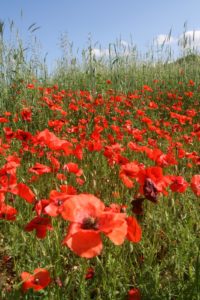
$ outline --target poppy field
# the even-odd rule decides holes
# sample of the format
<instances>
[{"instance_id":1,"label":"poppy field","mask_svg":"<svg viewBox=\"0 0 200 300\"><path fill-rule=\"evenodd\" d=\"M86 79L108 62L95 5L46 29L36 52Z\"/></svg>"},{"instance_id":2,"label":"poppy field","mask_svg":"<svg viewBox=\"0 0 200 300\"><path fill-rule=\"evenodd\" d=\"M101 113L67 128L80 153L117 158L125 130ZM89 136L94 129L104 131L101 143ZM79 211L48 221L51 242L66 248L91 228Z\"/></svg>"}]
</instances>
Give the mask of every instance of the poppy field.
<instances>
[{"instance_id":1,"label":"poppy field","mask_svg":"<svg viewBox=\"0 0 200 300\"><path fill-rule=\"evenodd\" d=\"M199 220L200 196L200 82L183 72L177 71L178 75L166 81L161 78L150 76L137 82L137 86L126 89L116 83L115 78L108 77L100 80L95 78L96 89L91 89L89 82L76 82L73 87L62 83L62 79L56 82L43 82L36 78L27 80L18 78L8 84L5 91L1 93L0 140L0 299L124 299L134 300L149 299L199 299L200 289L200 265L199 252L200 224ZM128 79L119 78L122 83Z\"/></svg>"}]
</instances>

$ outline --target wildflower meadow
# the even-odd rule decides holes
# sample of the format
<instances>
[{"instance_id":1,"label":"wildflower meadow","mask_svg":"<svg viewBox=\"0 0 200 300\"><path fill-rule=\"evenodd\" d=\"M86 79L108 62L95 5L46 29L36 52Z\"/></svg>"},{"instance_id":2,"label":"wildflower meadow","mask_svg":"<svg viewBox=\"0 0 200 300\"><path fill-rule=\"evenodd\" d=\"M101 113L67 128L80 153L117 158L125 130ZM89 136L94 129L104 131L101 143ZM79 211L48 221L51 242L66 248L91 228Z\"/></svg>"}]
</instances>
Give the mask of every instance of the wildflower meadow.
<instances>
[{"instance_id":1,"label":"wildflower meadow","mask_svg":"<svg viewBox=\"0 0 200 300\"><path fill-rule=\"evenodd\" d=\"M74 59L69 66L66 56L52 75L48 74L44 63L37 64L26 57L21 40L13 48L6 44L1 33L0 45L0 191L0 299L50 299L55 300L74 299L87 300L92 299L113 300L117 299L176 300L200 300L200 262L199 251L200 241L199 202L200 190L200 64L198 55L188 53L173 62L138 62L135 57L119 55L104 61L97 60L89 49L85 58L85 67L78 66Z\"/></svg>"}]
</instances>

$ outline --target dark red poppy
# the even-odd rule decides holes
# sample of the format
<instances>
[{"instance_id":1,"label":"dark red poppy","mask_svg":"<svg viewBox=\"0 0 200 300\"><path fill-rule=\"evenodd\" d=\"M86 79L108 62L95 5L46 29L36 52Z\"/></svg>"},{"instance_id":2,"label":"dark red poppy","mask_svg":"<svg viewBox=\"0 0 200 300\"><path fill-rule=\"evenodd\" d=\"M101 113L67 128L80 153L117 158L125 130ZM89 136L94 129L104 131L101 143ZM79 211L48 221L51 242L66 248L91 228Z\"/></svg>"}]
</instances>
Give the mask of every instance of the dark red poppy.
<instances>
[{"instance_id":1,"label":"dark red poppy","mask_svg":"<svg viewBox=\"0 0 200 300\"><path fill-rule=\"evenodd\" d=\"M137 215L143 215L144 211L143 207L143 203L145 199L146 198L137 198L131 201L132 208L132 212Z\"/></svg>"},{"instance_id":2,"label":"dark red poppy","mask_svg":"<svg viewBox=\"0 0 200 300\"><path fill-rule=\"evenodd\" d=\"M93 278L95 273L94 268L90 267L89 269L88 267L85 277L85 279L89 280L87 279L92 279Z\"/></svg>"},{"instance_id":3,"label":"dark red poppy","mask_svg":"<svg viewBox=\"0 0 200 300\"><path fill-rule=\"evenodd\" d=\"M144 196L149 200L155 203L157 202L158 194L158 190L155 183L149 178L146 178L144 182L143 189Z\"/></svg>"}]
</instances>

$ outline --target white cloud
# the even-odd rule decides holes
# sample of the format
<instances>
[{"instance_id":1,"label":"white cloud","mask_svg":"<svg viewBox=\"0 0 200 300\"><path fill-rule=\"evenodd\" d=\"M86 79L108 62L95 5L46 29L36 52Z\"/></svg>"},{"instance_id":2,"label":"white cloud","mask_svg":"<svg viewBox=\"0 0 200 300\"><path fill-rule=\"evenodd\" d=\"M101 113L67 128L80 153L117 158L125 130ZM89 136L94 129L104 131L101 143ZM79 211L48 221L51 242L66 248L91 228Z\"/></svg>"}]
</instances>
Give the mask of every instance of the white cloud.
<instances>
[{"instance_id":1,"label":"white cloud","mask_svg":"<svg viewBox=\"0 0 200 300\"><path fill-rule=\"evenodd\" d=\"M187 31L180 36L179 39L179 45L185 48L199 48L200 46L200 30L194 30L192 31Z\"/></svg>"},{"instance_id":2,"label":"white cloud","mask_svg":"<svg viewBox=\"0 0 200 300\"><path fill-rule=\"evenodd\" d=\"M160 34L156 37L155 42L157 45L168 44L168 45L173 43L177 40L173 37L165 34Z\"/></svg>"},{"instance_id":3,"label":"white cloud","mask_svg":"<svg viewBox=\"0 0 200 300\"><path fill-rule=\"evenodd\" d=\"M99 58L103 56L108 56L109 54L109 49L103 49L97 48L93 48L92 51L92 55L93 55L97 58Z\"/></svg>"},{"instance_id":4,"label":"white cloud","mask_svg":"<svg viewBox=\"0 0 200 300\"><path fill-rule=\"evenodd\" d=\"M109 57L113 59L115 58L132 56L136 53L136 49L130 44L127 41L119 39L115 44L110 44L109 48L104 48L98 47L92 48L91 52L94 57L99 59L103 57L107 58Z\"/></svg>"},{"instance_id":5,"label":"white cloud","mask_svg":"<svg viewBox=\"0 0 200 300\"><path fill-rule=\"evenodd\" d=\"M93 48L92 51L92 56L93 54L96 58L100 58L104 56L108 57L110 54L113 58L116 54L115 51L112 46L110 49L110 50L107 48ZM130 54L130 50L129 47L130 47L128 42L124 40L120 40L120 42L119 40L117 45L116 43L118 50L118 56L122 55L128 55Z\"/></svg>"},{"instance_id":6,"label":"white cloud","mask_svg":"<svg viewBox=\"0 0 200 300\"><path fill-rule=\"evenodd\" d=\"M121 40L120 42L122 46L124 46L126 49L129 45L128 42L124 41L126 40Z\"/></svg>"}]
</instances>

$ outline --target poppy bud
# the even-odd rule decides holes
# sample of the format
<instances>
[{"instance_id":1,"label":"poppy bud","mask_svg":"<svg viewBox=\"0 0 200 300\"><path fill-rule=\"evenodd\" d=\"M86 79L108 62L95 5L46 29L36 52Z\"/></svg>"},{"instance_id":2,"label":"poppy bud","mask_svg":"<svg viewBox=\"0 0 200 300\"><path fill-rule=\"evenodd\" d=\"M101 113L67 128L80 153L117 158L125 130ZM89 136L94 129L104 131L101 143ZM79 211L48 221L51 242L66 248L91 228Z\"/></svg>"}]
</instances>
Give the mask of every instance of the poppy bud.
<instances>
[{"instance_id":1,"label":"poppy bud","mask_svg":"<svg viewBox=\"0 0 200 300\"><path fill-rule=\"evenodd\" d=\"M144 194L146 198L147 199L155 203L157 203L158 192L157 188L155 184L150 178L146 178L145 181L143 189L144 193Z\"/></svg>"},{"instance_id":2,"label":"poppy bud","mask_svg":"<svg viewBox=\"0 0 200 300\"><path fill-rule=\"evenodd\" d=\"M144 198L137 198L131 201L132 208L132 212L136 214L137 215L143 215L144 211L143 206L143 201L146 199Z\"/></svg>"}]
</instances>

